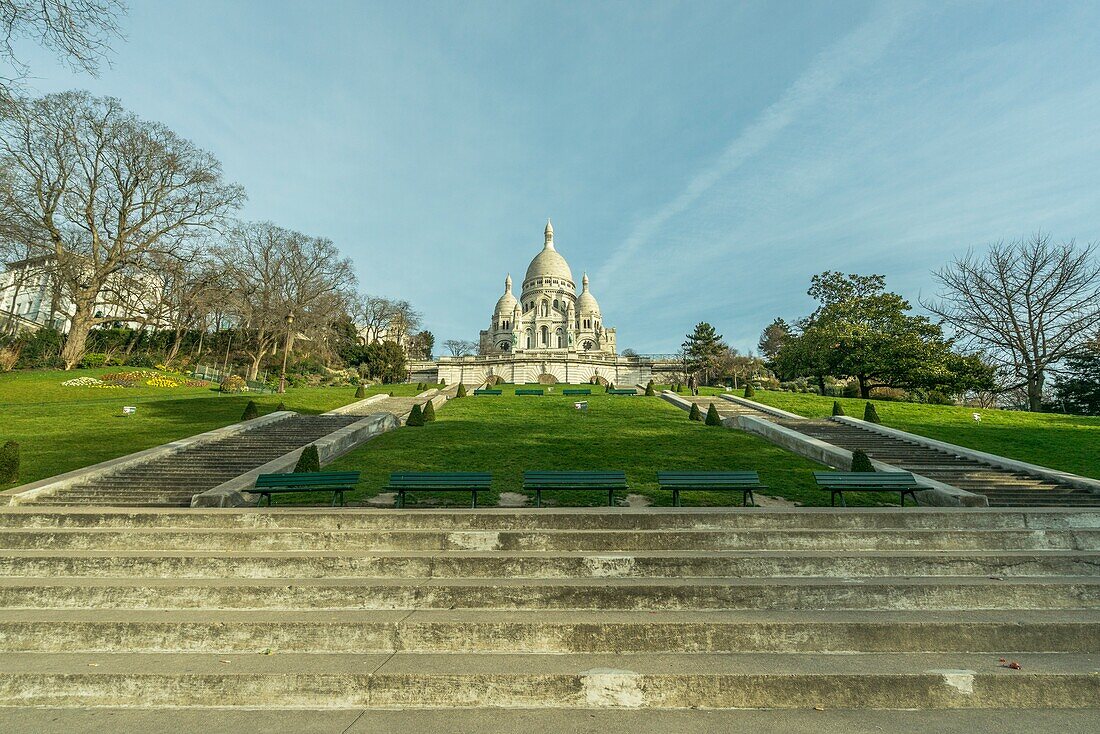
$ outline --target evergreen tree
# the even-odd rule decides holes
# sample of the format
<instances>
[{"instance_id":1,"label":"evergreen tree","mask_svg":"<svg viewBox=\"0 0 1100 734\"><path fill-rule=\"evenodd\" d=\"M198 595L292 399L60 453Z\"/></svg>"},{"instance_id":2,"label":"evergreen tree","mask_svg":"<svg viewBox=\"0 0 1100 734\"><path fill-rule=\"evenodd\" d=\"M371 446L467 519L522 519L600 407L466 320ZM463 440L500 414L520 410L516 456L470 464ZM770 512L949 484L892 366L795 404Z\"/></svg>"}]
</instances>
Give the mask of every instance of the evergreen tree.
<instances>
[{"instance_id":1,"label":"evergreen tree","mask_svg":"<svg viewBox=\"0 0 1100 734\"><path fill-rule=\"evenodd\" d=\"M0 449L0 485L11 483L15 482L18 478L20 465L20 448L18 443L12 440L7 440Z\"/></svg>"},{"instance_id":2,"label":"evergreen tree","mask_svg":"<svg viewBox=\"0 0 1100 734\"><path fill-rule=\"evenodd\" d=\"M882 423L876 409L873 403L868 402L865 408L864 421L878 424Z\"/></svg>"},{"instance_id":3,"label":"evergreen tree","mask_svg":"<svg viewBox=\"0 0 1100 734\"><path fill-rule=\"evenodd\" d=\"M258 408L254 400L249 400L244 410L240 419L242 421L247 421L259 417Z\"/></svg>"},{"instance_id":4,"label":"evergreen tree","mask_svg":"<svg viewBox=\"0 0 1100 734\"><path fill-rule=\"evenodd\" d=\"M703 421L703 416L697 404L692 403L689 414L689 420L696 421Z\"/></svg>"},{"instance_id":5,"label":"evergreen tree","mask_svg":"<svg viewBox=\"0 0 1100 734\"><path fill-rule=\"evenodd\" d=\"M1085 415L1100 415L1100 338L1078 354L1067 359L1065 363L1065 376L1056 383L1054 389L1055 403L1052 407L1056 410Z\"/></svg>"},{"instance_id":6,"label":"evergreen tree","mask_svg":"<svg viewBox=\"0 0 1100 734\"><path fill-rule=\"evenodd\" d=\"M709 384L717 366L718 361L728 348L712 325L706 322L700 322L682 344L687 363L690 370L704 373L704 383Z\"/></svg>"},{"instance_id":7,"label":"evergreen tree","mask_svg":"<svg viewBox=\"0 0 1100 734\"><path fill-rule=\"evenodd\" d=\"M276 412L286 411L287 409L284 402L280 402L276 407Z\"/></svg>"},{"instance_id":8,"label":"evergreen tree","mask_svg":"<svg viewBox=\"0 0 1100 734\"><path fill-rule=\"evenodd\" d=\"M755 390L752 384L748 383L745 387L744 392L744 398L753 398L755 395Z\"/></svg>"},{"instance_id":9,"label":"evergreen tree","mask_svg":"<svg viewBox=\"0 0 1100 734\"><path fill-rule=\"evenodd\" d=\"M845 416L846 414L842 406L838 401L834 401L832 411L832 416Z\"/></svg>"},{"instance_id":10,"label":"evergreen tree","mask_svg":"<svg viewBox=\"0 0 1100 734\"><path fill-rule=\"evenodd\" d=\"M294 473L303 473L320 472L320 467L319 454L315 444L310 444L304 448L294 468Z\"/></svg>"},{"instance_id":11,"label":"evergreen tree","mask_svg":"<svg viewBox=\"0 0 1100 734\"><path fill-rule=\"evenodd\" d=\"M432 422L436 420L435 410L433 402L430 400L425 403L422 413L422 415L424 422Z\"/></svg>"},{"instance_id":12,"label":"evergreen tree","mask_svg":"<svg viewBox=\"0 0 1100 734\"><path fill-rule=\"evenodd\" d=\"M412 427L419 427L424 425L424 419L422 410L419 404L415 404L412 409L406 421L406 425Z\"/></svg>"},{"instance_id":13,"label":"evergreen tree","mask_svg":"<svg viewBox=\"0 0 1100 734\"><path fill-rule=\"evenodd\" d=\"M705 424L709 426L722 426L722 419L714 403L711 403L706 414Z\"/></svg>"},{"instance_id":14,"label":"evergreen tree","mask_svg":"<svg viewBox=\"0 0 1100 734\"><path fill-rule=\"evenodd\" d=\"M645 391L645 396L655 396L655 393L653 380L650 380L647 384Z\"/></svg>"},{"instance_id":15,"label":"evergreen tree","mask_svg":"<svg viewBox=\"0 0 1100 734\"><path fill-rule=\"evenodd\" d=\"M359 384L356 390L355 395L355 399L362 399L366 397L365 385Z\"/></svg>"},{"instance_id":16,"label":"evergreen tree","mask_svg":"<svg viewBox=\"0 0 1100 734\"><path fill-rule=\"evenodd\" d=\"M858 450L853 453L852 459L851 472L874 472L875 470L871 460L863 450Z\"/></svg>"},{"instance_id":17,"label":"evergreen tree","mask_svg":"<svg viewBox=\"0 0 1100 734\"><path fill-rule=\"evenodd\" d=\"M460 383L457 389L455 398L460 398L467 396L467 392L464 384Z\"/></svg>"},{"instance_id":18,"label":"evergreen tree","mask_svg":"<svg viewBox=\"0 0 1100 734\"><path fill-rule=\"evenodd\" d=\"M767 360L771 360L775 358L791 334L791 327L781 318L776 318L769 326L765 328L758 344L758 350Z\"/></svg>"}]
</instances>

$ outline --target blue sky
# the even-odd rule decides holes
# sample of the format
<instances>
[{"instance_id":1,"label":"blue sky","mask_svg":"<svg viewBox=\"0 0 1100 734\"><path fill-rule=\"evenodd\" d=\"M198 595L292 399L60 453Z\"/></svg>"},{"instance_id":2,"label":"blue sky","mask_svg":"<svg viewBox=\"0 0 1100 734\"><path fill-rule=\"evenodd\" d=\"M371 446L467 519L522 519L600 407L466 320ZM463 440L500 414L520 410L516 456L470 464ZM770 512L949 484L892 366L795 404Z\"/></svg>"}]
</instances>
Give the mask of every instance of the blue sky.
<instances>
[{"instance_id":1,"label":"blue sky","mask_svg":"<svg viewBox=\"0 0 1100 734\"><path fill-rule=\"evenodd\" d=\"M159 2L132 0L123 41L98 79L72 73L35 48L22 51L34 70L30 88L42 92L78 87L119 97L140 115L163 122L215 153L250 196L242 214L330 238L356 262L363 291L412 300L437 338L477 338L510 272L518 279L540 247L547 215L577 280L586 269L608 324L618 327L618 346L646 352L674 351L696 321L710 320L734 347L753 348L763 326L778 314L792 320L813 308L805 292L811 275L824 270L884 273L889 286L914 300L934 288L929 273L969 247L1046 229L1058 239L1100 240L1100 7L1098 3L638 2L363 3L202 0Z\"/></svg>"}]
</instances>

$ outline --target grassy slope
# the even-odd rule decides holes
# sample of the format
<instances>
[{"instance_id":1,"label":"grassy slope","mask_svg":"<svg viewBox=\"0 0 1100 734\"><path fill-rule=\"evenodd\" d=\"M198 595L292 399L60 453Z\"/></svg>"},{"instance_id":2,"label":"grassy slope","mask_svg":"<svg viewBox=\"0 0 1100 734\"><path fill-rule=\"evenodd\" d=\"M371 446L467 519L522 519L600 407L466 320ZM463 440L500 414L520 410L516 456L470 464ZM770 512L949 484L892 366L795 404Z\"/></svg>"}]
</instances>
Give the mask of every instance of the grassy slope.
<instances>
[{"instance_id":1,"label":"grassy slope","mask_svg":"<svg viewBox=\"0 0 1100 734\"><path fill-rule=\"evenodd\" d=\"M883 425L967 447L1100 479L1100 418L1047 413L1041 414L1013 411L881 401L874 401ZM834 398L810 394L778 392L758 390L755 397L757 401L809 417L820 417L831 415ZM848 415L862 419L866 400L841 398L840 402ZM973 412L981 413L981 423L973 420Z\"/></svg>"},{"instance_id":2,"label":"grassy slope","mask_svg":"<svg viewBox=\"0 0 1100 734\"><path fill-rule=\"evenodd\" d=\"M363 471L360 488L349 500L359 501L378 493L392 471L493 471L495 494L484 498L484 504L495 504L498 491L520 492L523 470L574 470L624 469L633 492L650 496L658 506L671 504L668 493L657 493L655 473L659 470L714 470L757 469L773 495L813 505L828 504L828 496L814 489L811 470L819 466L745 433L690 422L685 413L658 398L610 396L594 392L585 413L572 408L573 399L561 396L557 385L553 397L477 396L449 402L438 414L437 421L422 428L404 428L382 435L325 468ZM684 504L728 505L741 502L723 493L693 493L682 496ZM553 496L564 505L598 505L606 502L606 494L578 492ZM461 506L469 504L469 494L435 495L424 494L419 499ZM324 497L302 497L301 501L320 502Z\"/></svg>"},{"instance_id":3,"label":"grassy slope","mask_svg":"<svg viewBox=\"0 0 1100 734\"><path fill-rule=\"evenodd\" d=\"M36 480L237 422L250 398L246 395L222 395L207 388L163 388L141 387L117 389L62 387L60 383L71 378L119 371L119 368L71 371L33 371L0 374L0 441L13 439L21 443L21 484ZM284 395L254 395L261 414L273 411L281 400L290 410L317 414L354 401L354 388L292 388ZM374 386L367 394L393 391L400 394L415 394L415 385ZM122 417L121 408L125 405L137 406L136 416ZM0 485L3 490L13 485Z\"/></svg>"}]
</instances>

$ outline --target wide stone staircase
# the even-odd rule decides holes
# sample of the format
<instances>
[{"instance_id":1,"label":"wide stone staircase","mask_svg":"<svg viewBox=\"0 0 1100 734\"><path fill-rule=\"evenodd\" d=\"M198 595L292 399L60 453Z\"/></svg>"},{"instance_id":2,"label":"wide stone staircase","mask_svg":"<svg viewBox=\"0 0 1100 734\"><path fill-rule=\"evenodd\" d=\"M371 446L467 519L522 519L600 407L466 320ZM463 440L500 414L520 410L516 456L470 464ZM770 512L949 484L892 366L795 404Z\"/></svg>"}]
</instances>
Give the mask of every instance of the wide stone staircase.
<instances>
[{"instance_id":1,"label":"wide stone staircase","mask_svg":"<svg viewBox=\"0 0 1100 734\"><path fill-rule=\"evenodd\" d=\"M862 450L872 458L964 490L985 495L991 506L1034 507L1100 507L1100 494L1005 469L929 447L876 433L866 429L830 420L790 420L768 417L774 422L810 436L851 451Z\"/></svg>"},{"instance_id":2,"label":"wide stone staircase","mask_svg":"<svg viewBox=\"0 0 1100 734\"><path fill-rule=\"evenodd\" d=\"M457 712L503 707L537 712L527 723L556 731L580 729L545 724L552 712L713 709L1039 710L1100 708L1100 512L1056 510L864 509L833 510L694 509L399 512L370 510L55 510L27 507L0 510L0 707L122 707L141 710L182 709L439 709Z\"/></svg>"}]
</instances>

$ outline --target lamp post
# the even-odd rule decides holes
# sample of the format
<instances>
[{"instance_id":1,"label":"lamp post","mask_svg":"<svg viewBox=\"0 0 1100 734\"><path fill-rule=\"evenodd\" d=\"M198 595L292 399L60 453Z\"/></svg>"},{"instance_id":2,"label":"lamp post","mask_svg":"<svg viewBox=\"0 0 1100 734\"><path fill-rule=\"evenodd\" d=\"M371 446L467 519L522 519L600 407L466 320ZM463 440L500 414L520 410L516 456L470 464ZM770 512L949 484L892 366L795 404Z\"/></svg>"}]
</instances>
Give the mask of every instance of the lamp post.
<instances>
[{"instance_id":1,"label":"lamp post","mask_svg":"<svg viewBox=\"0 0 1100 734\"><path fill-rule=\"evenodd\" d=\"M287 327L281 371L280 383L278 392L281 394L285 393L286 383L286 370L291 337L291 329L293 322L293 314L289 312L286 318L286 325Z\"/></svg>"}]
</instances>

